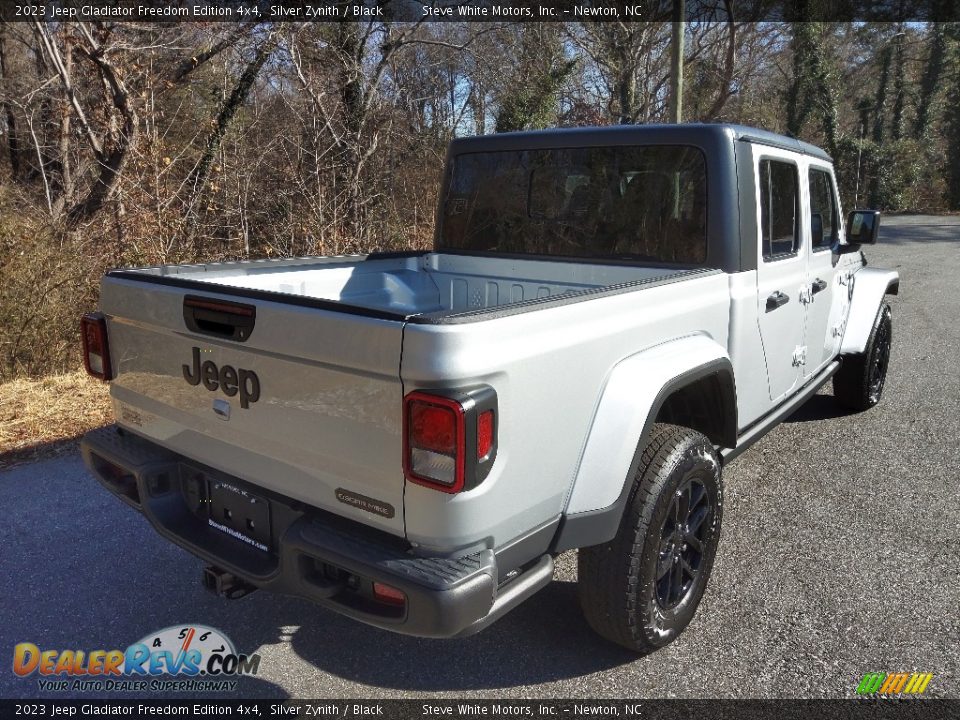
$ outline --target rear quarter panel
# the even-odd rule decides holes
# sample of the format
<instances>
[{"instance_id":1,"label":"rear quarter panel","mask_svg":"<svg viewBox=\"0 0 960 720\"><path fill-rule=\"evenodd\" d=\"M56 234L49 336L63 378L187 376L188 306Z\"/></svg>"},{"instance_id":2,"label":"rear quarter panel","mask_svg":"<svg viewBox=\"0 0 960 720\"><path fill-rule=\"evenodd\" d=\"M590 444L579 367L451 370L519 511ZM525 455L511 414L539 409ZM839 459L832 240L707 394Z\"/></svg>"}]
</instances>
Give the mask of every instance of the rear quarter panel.
<instances>
[{"instance_id":1,"label":"rear quarter panel","mask_svg":"<svg viewBox=\"0 0 960 720\"><path fill-rule=\"evenodd\" d=\"M405 496L407 539L425 548L447 551L474 546L497 547L560 515L571 490L604 387L614 367L624 358L673 339L699 334L726 348L729 319L728 276L717 273L648 288L492 319L452 325L406 325L401 370L405 393L418 389L457 388L485 382L497 391L499 408L498 455L489 477L475 489L455 496L407 483ZM640 398L635 411L647 417ZM629 418L624 418L623 433L630 433Z\"/></svg>"}]
</instances>

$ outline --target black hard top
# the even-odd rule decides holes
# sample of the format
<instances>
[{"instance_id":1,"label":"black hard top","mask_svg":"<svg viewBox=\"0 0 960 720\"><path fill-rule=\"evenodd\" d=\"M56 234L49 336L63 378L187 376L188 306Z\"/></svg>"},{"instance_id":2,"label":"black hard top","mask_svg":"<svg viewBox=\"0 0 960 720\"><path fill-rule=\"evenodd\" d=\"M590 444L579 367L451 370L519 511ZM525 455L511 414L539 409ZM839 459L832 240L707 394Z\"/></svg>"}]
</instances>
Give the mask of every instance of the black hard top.
<instances>
[{"instance_id":1,"label":"black hard top","mask_svg":"<svg viewBox=\"0 0 960 720\"><path fill-rule=\"evenodd\" d=\"M784 135L742 125L690 123L686 124L665 124L621 125L601 127L566 128L494 134L454 139L450 147L451 154L565 147L581 147L611 145L653 144L678 144L699 146L725 140L730 143L738 140L790 150L829 161L831 157L819 147Z\"/></svg>"}]
</instances>

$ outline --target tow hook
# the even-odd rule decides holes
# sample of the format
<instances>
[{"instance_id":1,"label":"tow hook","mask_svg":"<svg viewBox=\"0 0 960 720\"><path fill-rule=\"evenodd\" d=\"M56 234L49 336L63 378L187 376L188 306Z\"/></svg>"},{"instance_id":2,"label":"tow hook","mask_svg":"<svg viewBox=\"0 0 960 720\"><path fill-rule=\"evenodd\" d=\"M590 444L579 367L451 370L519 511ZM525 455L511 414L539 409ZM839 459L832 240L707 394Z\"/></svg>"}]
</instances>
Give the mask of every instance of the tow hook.
<instances>
[{"instance_id":1,"label":"tow hook","mask_svg":"<svg viewBox=\"0 0 960 720\"><path fill-rule=\"evenodd\" d=\"M257 587L230 573L215 566L206 566L203 571L203 584L206 589L215 595L222 596L232 600L241 598L255 591Z\"/></svg>"}]
</instances>

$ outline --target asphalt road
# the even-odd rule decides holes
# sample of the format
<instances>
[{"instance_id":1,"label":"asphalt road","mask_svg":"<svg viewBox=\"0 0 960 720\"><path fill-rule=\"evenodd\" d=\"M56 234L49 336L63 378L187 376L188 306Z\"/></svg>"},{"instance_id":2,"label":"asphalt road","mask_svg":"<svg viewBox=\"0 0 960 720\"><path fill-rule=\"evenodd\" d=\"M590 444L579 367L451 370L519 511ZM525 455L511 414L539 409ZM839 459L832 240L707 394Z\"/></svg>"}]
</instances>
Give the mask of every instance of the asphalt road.
<instances>
[{"instance_id":1,"label":"asphalt road","mask_svg":"<svg viewBox=\"0 0 960 720\"><path fill-rule=\"evenodd\" d=\"M217 600L200 587L201 562L159 538L143 519L107 494L87 475L75 454L0 472L0 548L0 697L65 696L39 693L35 679L18 679L10 670L13 645L27 640L45 648L123 648L155 629L195 621L224 630L242 651L262 654L260 676L242 680L236 697L415 697L419 696L538 697L849 697L865 671L923 671L935 673L927 694L960 698L960 411L960 218L884 218L882 245L867 252L870 263L901 271L901 295L893 299L894 347L886 390L880 406L859 416L838 413L827 390L746 453L725 474L727 498L718 562L699 614L684 636L667 648L639 660L594 636L580 616L575 593L576 565L573 553L560 557L557 581L487 631L463 641L429 641L396 636L349 621L302 601L257 592L240 601Z\"/></svg>"}]
</instances>

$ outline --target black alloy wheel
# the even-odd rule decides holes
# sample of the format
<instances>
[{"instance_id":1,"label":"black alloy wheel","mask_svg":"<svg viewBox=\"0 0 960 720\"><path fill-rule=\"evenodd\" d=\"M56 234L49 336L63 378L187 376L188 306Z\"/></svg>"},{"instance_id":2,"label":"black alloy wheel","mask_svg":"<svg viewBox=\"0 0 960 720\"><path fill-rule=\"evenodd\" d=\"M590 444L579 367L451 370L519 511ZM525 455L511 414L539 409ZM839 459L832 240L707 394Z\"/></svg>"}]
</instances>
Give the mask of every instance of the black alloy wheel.
<instances>
[{"instance_id":1,"label":"black alloy wheel","mask_svg":"<svg viewBox=\"0 0 960 720\"><path fill-rule=\"evenodd\" d=\"M843 356L840 369L833 377L834 396L839 403L846 408L856 411L864 411L877 405L885 388L885 383L890 361L893 334L892 325L892 313L889 305L884 304L879 309L865 348L863 352Z\"/></svg>"},{"instance_id":2,"label":"black alloy wheel","mask_svg":"<svg viewBox=\"0 0 960 720\"><path fill-rule=\"evenodd\" d=\"M871 404L876 404L880 399L885 381L890 356L891 342L891 323L882 321L877 327L871 357L869 385L869 398Z\"/></svg>"},{"instance_id":3,"label":"black alloy wheel","mask_svg":"<svg viewBox=\"0 0 960 720\"><path fill-rule=\"evenodd\" d=\"M662 609L671 610L682 603L696 583L703 565L703 553L713 511L708 494L703 484L694 479L688 479L675 494L661 530L656 579L656 599Z\"/></svg>"}]
</instances>

